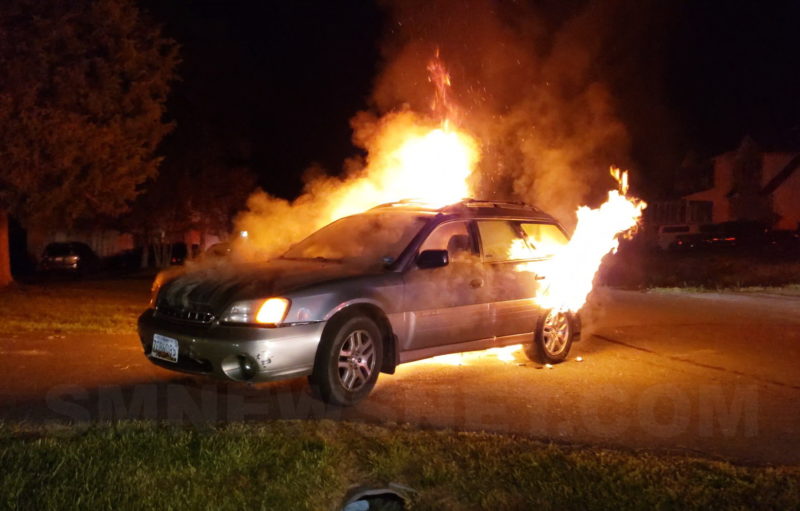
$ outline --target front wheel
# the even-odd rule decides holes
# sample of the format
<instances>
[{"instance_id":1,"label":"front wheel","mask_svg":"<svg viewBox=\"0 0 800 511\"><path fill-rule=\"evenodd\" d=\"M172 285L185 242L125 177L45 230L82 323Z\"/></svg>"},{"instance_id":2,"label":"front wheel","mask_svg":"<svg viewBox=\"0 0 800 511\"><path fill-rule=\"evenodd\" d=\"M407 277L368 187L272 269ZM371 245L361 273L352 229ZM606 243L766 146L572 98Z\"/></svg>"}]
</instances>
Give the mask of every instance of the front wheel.
<instances>
[{"instance_id":1,"label":"front wheel","mask_svg":"<svg viewBox=\"0 0 800 511\"><path fill-rule=\"evenodd\" d=\"M343 321L335 330L325 334L320 344L313 373L309 379L312 386L319 392L320 396L325 402L341 406L352 406L366 397L375 385L382 364L383 346L380 330L373 320L363 316L356 316Z\"/></svg>"},{"instance_id":2,"label":"front wheel","mask_svg":"<svg viewBox=\"0 0 800 511\"><path fill-rule=\"evenodd\" d=\"M573 314L566 312L561 312L549 310L539 318L534 336L533 343L525 346L525 354L532 361L543 364L552 364L564 361L567 357L576 334L576 326Z\"/></svg>"}]
</instances>

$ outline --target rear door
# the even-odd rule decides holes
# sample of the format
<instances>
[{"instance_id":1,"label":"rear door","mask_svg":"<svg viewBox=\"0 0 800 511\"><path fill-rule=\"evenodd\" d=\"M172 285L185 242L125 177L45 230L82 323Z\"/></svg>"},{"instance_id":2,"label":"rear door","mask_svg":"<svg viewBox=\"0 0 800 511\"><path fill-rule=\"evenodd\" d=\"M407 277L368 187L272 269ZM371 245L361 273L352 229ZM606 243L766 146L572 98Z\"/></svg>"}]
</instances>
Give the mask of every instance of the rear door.
<instances>
[{"instance_id":1,"label":"rear door","mask_svg":"<svg viewBox=\"0 0 800 511\"><path fill-rule=\"evenodd\" d=\"M430 269L410 268L405 275L404 310L409 311L409 332L402 350L416 350L478 340L492 337L491 297L488 289L484 266L478 254L476 241L469 221L458 220L444 223L436 227L420 247L419 252L426 250L448 250L449 264L443 267Z\"/></svg>"},{"instance_id":2,"label":"rear door","mask_svg":"<svg viewBox=\"0 0 800 511\"><path fill-rule=\"evenodd\" d=\"M544 265L567 239L559 227L554 224L522 220L486 219L476 221L481 255L487 268L488 284L492 299L493 335L500 337L532 333L540 312L533 298L547 285Z\"/></svg>"}]
</instances>

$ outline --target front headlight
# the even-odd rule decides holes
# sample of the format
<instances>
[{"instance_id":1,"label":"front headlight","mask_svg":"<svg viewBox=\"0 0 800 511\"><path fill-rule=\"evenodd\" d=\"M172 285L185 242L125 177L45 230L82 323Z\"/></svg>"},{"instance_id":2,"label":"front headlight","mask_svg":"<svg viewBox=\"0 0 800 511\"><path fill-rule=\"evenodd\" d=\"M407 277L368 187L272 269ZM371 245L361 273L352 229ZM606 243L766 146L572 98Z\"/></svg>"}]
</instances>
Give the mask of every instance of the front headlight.
<instances>
[{"instance_id":1,"label":"front headlight","mask_svg":"<svg viewBox=\"0 0 800 511\"><path fill-rule=\"evenodd\" d=\"M273 297L273 298L235 302L226 312L221 319L222 322L253 324L260 324L270 326L274 326L280 324L285 318L291 302L288 299L280 297Z\"/></svg>"}]
</instances>

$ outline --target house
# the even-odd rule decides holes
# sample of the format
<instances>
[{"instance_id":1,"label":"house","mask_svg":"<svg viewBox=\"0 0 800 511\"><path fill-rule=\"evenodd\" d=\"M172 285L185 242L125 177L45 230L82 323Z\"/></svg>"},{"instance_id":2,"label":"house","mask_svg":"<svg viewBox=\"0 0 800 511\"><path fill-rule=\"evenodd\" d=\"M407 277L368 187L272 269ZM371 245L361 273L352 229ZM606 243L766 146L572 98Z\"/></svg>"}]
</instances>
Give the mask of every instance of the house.
<instances>
[{"instance_id":1,"label":"house","mask_svg":"<svg viewBox=\"0 0 800 511\"><path fill-rule=\"evenodd\" d=\"M47 244L54 242L77 241L86 243L99 257L106 257L134 248L134 239L132 235L112 229L103 229L99 228L93 229L65 229L53 230L41 228L28 229L27 238L27 244L28 252L38 260Z\"/></svg>"},{"instance_id":2,"label":"house","mask_svg":"<svg viewBox=\"0 0 800 511\"><path fill-rule=\"evenodd\" d=\"M123 252L132 250L143 245L142 240L136 238L133 234L109 228L94 227L90 228L60 229L34 228L28 230L26 239L28 253L38 260L47 244L54 242L76 241L85 243L101 258L117 255ZM160 250L165 246L169 247L173 244L184 244L189 252L181 256L193 257L215 243L220 241L219 236L208 233L203 233L196 229L185 232L167 234L162 232L159 236L151 238L148 242L148 248L153 251ZM166 261L160 264L157 257L156 265L169 264L169 253L171 249L167 250Z\"/></svg>"},{"instance_id":3,"label":"house","mask_svg":"<svg viewBox=\"0 0 800 511\"><path fill-rule=\"evenodd\" d=\"M794 230L800 227L800 154L791 152L762 152L751 138L746 137L737 149L714 157L705 165L684 166L679 174L678 182L699 184L690 192L684 188L680 200L656 202L649 213L648 219L651 226L678 224L692 225L746 220L762 222L774 229Z\"/></svg>"}]
</instances>

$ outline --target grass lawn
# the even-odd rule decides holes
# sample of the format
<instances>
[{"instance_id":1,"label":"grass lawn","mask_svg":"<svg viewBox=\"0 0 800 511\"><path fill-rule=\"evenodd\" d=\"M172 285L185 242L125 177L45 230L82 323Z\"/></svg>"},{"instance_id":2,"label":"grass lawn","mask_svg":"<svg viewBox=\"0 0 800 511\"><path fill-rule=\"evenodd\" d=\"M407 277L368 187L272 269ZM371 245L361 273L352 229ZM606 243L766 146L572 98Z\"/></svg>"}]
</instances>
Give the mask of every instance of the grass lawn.
<instances>
[{"instance_id":1,"label":"grass lawn","mask_svg":"<svg viewBox=\"0 0 800 511\"><path fill-rule=\"evenodd\" d=\"M136 317L147 307L151 278L69 281L57 281L33 284L17 284L0 290L0 307L3 311L4 318L0 325L0 334L10 334L24 332L87 332L128 333L135 332Z\"/></svg>"},{"instance_id":2,"label":"grass lawn","mask_svg":"<svg viewBox=\"0 0 800 511\"><path fill-rule=\"evenodd\" d=\"M600 279L603 284L615 287L638 289L667 288L679 288L699 290L729 290L737 292L754 288L758 292L773 292L790 288L789 294L800 294L800 254L795 252L763 253L742 250L736 251L662 252L629 247L615 255L607 257L600 271Z\"/></svg>"},{"instance_id":3,"label":"grass lawn","mask_svg":"<svg viewBox=\"0 0 800 511\"><path fill-rule=\"evenodd\" d=\"M352 485L398 483L414 489L409 509L449 510L478 509L797 509L800 505L800 468L745 467L691 458L551 445L524 438L482 433L460 433L323 421L279 421L262 424L234 424L207 430L141 422L110 424L81 427L0 425L0 508L50 509L57 508L118 509L223 509L334 510Z\"/></svg>"}]
</instances>

